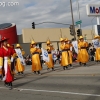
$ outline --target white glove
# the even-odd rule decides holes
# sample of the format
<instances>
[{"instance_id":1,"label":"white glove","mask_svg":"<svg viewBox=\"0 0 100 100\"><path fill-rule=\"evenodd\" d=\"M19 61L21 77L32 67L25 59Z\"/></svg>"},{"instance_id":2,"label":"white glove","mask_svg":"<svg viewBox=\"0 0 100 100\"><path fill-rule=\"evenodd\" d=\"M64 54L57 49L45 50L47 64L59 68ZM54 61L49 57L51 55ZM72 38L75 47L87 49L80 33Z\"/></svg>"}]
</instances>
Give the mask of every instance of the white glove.
<instances>
[{"instance_id":1,"label":"white glove","mask_svg":"<svg viewBox=\"0 0 100 100\"><path fill-rule=\"evenodd\" d=\"M0 69L2 69L2 66L0 66Z\"/></svg>"},{"instance_id":2,"label":"white glove","mask_svg":"<svg viewBox=\"0 0 100 100\"><path fill-rule=\"evenodd\" d=\"M11 62L13 62L13 57L11 57Z\"/></svg>"}]
</instances>

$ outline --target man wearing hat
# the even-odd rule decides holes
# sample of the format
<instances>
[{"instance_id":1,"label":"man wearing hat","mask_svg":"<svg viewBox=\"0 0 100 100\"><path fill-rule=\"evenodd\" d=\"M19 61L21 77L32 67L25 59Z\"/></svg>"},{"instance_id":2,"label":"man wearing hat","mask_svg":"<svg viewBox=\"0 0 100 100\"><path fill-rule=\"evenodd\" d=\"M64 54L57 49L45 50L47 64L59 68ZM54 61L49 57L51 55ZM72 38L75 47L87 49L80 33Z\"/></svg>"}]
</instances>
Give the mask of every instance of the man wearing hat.
<instances>
[{"instance_id":1,"label":"man wearing hat","mask_svg":"<svg viewBox=\"0 0 100 100\"><path fill-rule=\"evenodd\" d=\"M16 69L18 73L18 75L22 74L22 76L25 69L24 64L23 66L20 60L20 57L19 59L16 53L17 60L16 58L16 66L15 64L16 68ZM21 49L23 48L19 45L21 44L16 44L16 49L20 49L23 57L25 55L25 51Z\"/></svg>"},{"instance_id":2,"label":"man wearing hat","mask_svg":"<svg viewBox=\"0 0 100 100\"><path fill-rule=\"evenodd\" d=\"M0 70L2 68L4 70L3 73L3 81L4 81L6 86L9 86L9 89L13 89L12 88L13 74L11 68L11 62L13 62L14 55L14 51L13 53L11 49L7 47L7 42L8 38L4 37L2 37L0 42L1 42L0 56Z\"/></svg>"},{"instance_id":3,"label":"man wearing hat","mask_svg":"<svg viewBox=\"0 0 100 100\"><path fill-rule=\"evenodd\" d=\"M31 46L30 51L32 55L32 72L34 72L36 74L37 71L39 76L40 74L41 76L40 72L42 69L40 60L40 56L41 50L40 49L36 47L36 43L33 39L33 41L31 41Z\"/></svg>"},{"instance_id":4,"label":"man wearing hat","mask_svg":"<svg viewBox=\"0 0 100 100\"><path fill-rule=\"evenodd\" d=\"M47 40L46 44L47 46L46 47L47 53L48 51L49 62L46 62L46 64L49 70L51 67L53 72L54 70L55 72L54 68L54 64L53 59L52 50L54 50L53 46L51 44L50 40Z\"/></svg>"},{"instance_id":5,"label":"man wearing hat","mask_svg":"<svg viewBox=\"0 0 100 100\"><path fill-rule=\"evenodd\" d=\"M86 65L86 64L89 60L89 56L87 50L86 51L87 47L87 43L84 41L83 36L80 36L79 39L80 40L78 44L79 51L78 56L78 62L79 60L80 64L84 64L85 67Z\"/></svg>"},{"instance_id":6,"label":"man wearing hat","mask_svg":"<svg viewBox=\"0 0 100 100\"><path fill-rule=\"evenodd\" d=\"M72 45L68 39L66 37L65 42L65 49L68 53L68 59L67 57L69 65L70 66L72 67L72 61L73 63L72 58L72 53L70 49L72 46Z\"/></svg>"},{"instance_id":7,"label":"man wearing hat","mask_svg":"<svg viewBox=\"0 0 100 100\"><path fill-rule=\"evenodd\" d=\"M62 53L61 54L61 65L65 71L65 68L68 68L69 63L68 56L68 52L65 51L68 49L68 48L66 44L65 43L65 39L61 38L60 39L61 44L60 47Z\"/></svg>"}]
</instances>

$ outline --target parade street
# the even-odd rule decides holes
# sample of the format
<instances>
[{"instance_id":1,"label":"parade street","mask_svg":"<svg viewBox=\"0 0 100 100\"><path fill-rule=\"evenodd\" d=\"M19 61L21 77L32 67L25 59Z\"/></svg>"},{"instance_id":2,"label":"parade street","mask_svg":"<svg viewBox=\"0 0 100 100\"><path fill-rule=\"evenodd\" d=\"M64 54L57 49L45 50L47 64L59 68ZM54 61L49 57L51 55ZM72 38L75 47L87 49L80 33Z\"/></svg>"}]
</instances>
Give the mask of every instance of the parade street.
<instances>
[{"instance_id":1,"label":"parade street","mask_svg":"<svg viewBox=\"0 0 100 100\"><path fill-rule=\"evenodd\" d=\"M89 62L87 65L87 67L81 66L81 68L78 64L74 64L73 67L66 70L62 70L64 69L59 65L55 65L55 71L47 70L46 66L43 66L43 70L41 72L42 75L36 75L31 72L31 66L26 66L25 72L25 76L20 75L16 75L17 81L16 79L13 83L13 89L11 90L4 86L2 80L0 83L0 100L38 100L100 100L100 63L96 64L95 62Z\"/></svg>"}]
</instances>

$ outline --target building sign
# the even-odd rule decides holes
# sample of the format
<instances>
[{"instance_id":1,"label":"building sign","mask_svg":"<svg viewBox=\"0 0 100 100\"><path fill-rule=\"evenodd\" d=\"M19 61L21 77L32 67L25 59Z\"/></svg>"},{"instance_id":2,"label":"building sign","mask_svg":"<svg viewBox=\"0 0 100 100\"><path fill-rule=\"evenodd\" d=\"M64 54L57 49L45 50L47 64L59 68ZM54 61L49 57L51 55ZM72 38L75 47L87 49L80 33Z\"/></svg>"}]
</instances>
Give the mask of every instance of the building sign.
<instances>
[{"instance_id":1,"label":"building sign","mask_svg":"<svg viewBox=\"0 0 100 100\"><path fill-rule=\"evenodd\" d=\"M86 4L86 9L88 17L89 16L100 16L100 5L92 4L88 4L87 6Z\"/></svg>"}]
</instances>

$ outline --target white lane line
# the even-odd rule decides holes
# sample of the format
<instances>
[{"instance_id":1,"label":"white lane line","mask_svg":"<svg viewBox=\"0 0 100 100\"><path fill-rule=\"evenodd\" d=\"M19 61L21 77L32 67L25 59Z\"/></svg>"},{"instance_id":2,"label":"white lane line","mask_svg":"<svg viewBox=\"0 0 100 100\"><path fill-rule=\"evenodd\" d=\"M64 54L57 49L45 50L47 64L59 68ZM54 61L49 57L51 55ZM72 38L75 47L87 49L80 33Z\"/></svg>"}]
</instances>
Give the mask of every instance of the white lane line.
<instances>
[{"instance_id":1,"label":"white lane line","mask_svg":"<svg viewBox=\"0 0 100 100\"><path fill-rule=\"evenodd\" d=\"M100 95L96 94L92 94L80 93L69 92L59 91L55 91L43 90L30 89L25 89L17 88L13 88L18 90L21 91L27 91L40 92L53 93L68 94L75 95L88 96L93 96L100 97Z\"/></svg>"},{"instance_id":2,"label":"white lane line","mask_svg":"<svg viewBox=\"0 0 100 100\"><path fill-rule=\"evenodd\" d=\"M98 94L92 94L80 93L69 92L61 91L55 91L43 90L30 89L26 89L18 88L13 88L13 89L21 91L27 91L40 92L53 93L66 94L74 95L87 96L93 96L100 97L100 95ZM0 87L2 89L9 89L5 87L4 87Z\"/></svg>"}]
</instances>

